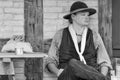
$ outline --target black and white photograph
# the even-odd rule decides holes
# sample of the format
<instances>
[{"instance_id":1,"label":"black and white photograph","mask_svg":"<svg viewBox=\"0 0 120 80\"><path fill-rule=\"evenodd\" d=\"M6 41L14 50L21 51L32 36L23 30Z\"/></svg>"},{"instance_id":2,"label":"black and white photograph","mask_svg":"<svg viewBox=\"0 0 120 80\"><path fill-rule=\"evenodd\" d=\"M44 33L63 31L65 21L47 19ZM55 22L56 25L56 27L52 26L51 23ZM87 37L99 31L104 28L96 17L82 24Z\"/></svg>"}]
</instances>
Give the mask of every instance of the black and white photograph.
<instances>
[{"instance_id":1,"label":"black and white photograph","mask_svg":"<svg viewBox=\"0 0 120 80\"><path fill-rule=\"evenodd\" d=\"M0 80L120 80L120 30L120 7L120 0L0 0Z\"/></svg>"}]
</instances>

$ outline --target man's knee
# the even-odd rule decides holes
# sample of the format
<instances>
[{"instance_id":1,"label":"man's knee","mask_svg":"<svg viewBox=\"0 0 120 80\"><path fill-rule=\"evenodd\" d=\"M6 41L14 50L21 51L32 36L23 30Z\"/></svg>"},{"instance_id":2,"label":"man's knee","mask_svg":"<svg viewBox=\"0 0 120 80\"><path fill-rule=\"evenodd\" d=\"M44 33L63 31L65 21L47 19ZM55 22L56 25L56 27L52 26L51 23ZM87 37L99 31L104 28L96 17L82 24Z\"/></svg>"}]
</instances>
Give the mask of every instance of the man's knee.
<instances>
[{"instance_id":1,"label":"man's knee","mask_svg":"<svg viewBox=\"0 0 120 80\"><path fill-rule=\"evenodd\" d=\"M70 65L68 66L71 66L77 62L77 60L75 59L71 59L68 64Z\"/></svg>"},{"instance_id":2,"label":"man's knee","mask_svg":"<svg viewBox=\"0 0 120 80\"><path fill-rule=\"evenodd\" d=\"M77 68L79 63L81 63L76 59L71 59L68 64L68 66L73 68Z\"/></svg>"}]
</instances>

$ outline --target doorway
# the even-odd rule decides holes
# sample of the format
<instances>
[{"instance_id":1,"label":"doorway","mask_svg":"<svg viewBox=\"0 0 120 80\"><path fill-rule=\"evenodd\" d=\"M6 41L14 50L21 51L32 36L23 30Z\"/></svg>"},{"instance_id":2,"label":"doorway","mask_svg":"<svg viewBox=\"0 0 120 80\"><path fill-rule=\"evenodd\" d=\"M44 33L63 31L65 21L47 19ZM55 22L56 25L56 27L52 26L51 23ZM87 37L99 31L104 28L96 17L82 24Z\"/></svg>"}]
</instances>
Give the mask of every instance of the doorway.
<instances>
[{"instance_id":1,"label":"doorway","mask_svg":"<svg viewBox=\"0 0 120 80\"><path fill-rule=\"evenodd\" d=\"M112 0L112 43L113 53L113 57L118 58L120 57L120 0Z\"/></svg>"}]
</instances>

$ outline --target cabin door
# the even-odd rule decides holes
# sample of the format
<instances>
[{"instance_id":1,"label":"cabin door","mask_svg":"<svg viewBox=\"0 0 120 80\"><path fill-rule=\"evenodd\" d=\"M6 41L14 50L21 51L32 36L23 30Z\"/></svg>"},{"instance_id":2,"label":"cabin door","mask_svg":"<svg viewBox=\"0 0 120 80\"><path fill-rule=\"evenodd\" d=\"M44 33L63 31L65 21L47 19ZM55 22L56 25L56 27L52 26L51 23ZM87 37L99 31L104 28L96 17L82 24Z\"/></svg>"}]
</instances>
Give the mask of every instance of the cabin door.
<instances>
[{"instance_id":1,"label":"cabin door","mask_svg":"<svg viewBox=\"0 0 120 80\"><path fill-rule=\"evenodd\" d=\"M113 49L113 56L116 57L120 57L120 0L112 0L112 41L113 47L112 45Z\"/></svg>"}]
</instances>

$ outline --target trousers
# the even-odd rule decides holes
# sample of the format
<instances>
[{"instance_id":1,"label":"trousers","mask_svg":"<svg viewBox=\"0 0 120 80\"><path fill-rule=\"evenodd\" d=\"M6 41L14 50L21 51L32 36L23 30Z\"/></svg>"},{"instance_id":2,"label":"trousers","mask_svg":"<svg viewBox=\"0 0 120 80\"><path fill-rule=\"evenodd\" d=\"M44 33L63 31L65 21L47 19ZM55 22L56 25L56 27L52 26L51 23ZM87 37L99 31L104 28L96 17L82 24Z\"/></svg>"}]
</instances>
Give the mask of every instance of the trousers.
<instances>
[{"instance_id":1,"label":"trousers","mask_svg":"<svg viewBox=\"0 0 120 80\"><path fill-rule=\"evenodd\" d=\"M71 59L68 63L68 65L64 68L63 72L59 75L58 80L111 80L107 78L105 77L107 76L105 76L98 71L94 68L90 66L85 64L82 62L75 59Z\"/></svg>"}]
</instances>

